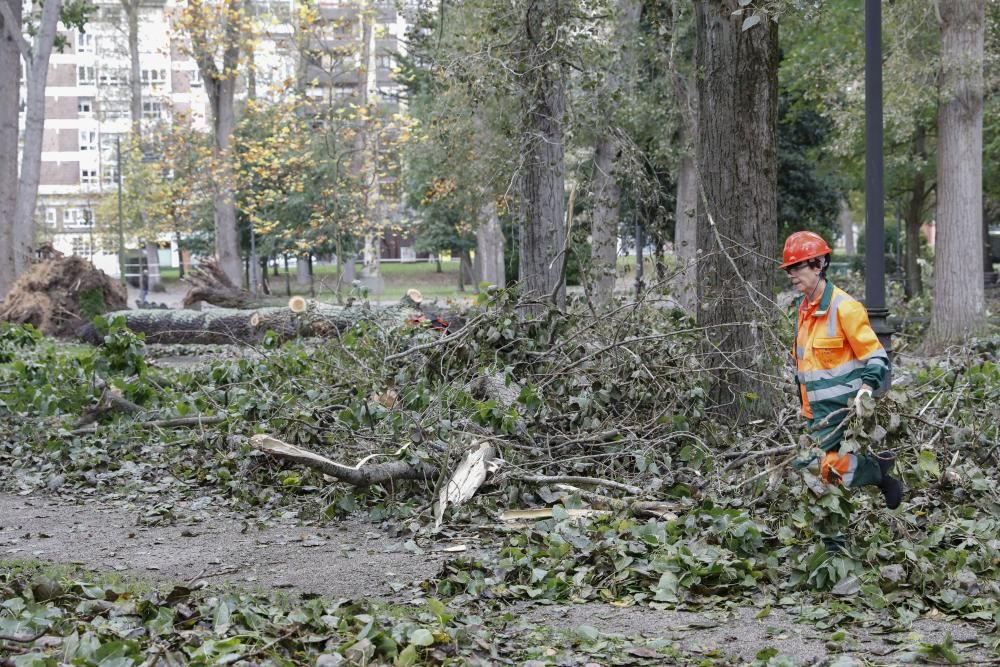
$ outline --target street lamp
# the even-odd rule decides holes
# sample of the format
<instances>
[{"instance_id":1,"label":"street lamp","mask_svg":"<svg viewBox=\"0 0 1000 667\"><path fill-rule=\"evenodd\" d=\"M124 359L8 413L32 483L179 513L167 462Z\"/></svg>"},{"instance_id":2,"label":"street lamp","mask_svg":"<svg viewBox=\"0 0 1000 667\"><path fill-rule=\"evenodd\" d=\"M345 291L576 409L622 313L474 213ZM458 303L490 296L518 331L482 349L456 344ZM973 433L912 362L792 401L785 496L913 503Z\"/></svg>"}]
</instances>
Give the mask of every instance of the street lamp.
<instances>
[{"instance_id":1,"label":"street lamp","mask_svg":"<svg viewBox=\"0 0 1000 667\"><path fill-rule=\"evenodd\" d=\"M884 227L884 187L882 83L881 42L881 0L865 0L865 107L866 123L865 178L866 221L865 226L866 245L865 252L865 304L872 327L886 351L891 354L891 337L893 330L887 321L888 315L885 298Z\"/></svg>"}]
</instances>

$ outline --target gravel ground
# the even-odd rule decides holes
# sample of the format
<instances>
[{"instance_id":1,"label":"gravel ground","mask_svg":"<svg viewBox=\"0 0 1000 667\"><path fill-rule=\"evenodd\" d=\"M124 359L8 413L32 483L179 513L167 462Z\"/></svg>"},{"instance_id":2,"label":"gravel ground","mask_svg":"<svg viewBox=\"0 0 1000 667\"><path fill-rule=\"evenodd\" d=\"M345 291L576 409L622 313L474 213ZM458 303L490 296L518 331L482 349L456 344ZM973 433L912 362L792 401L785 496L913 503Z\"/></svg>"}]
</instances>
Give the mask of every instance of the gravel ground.
<instances>
[{"instance_id":1,"label":"gravel ground","mask_svg":"<svg viewBox=\"0 0 1000 667\"><path fill-rule=\"evenodd\" d=\"M192 502L177 525L138 526L138 512L97 500L78 505L50 496L0 493L0 560L26 560L79 565L99 571L115 571L156 581L216 584L229 583L251 589L286 589L291 593L314 593L331 597L406 602L415 596L411 584L435 577L444 561L458 549L482 550L485 546L471 541L416 545L364 520L346 520L323 527L298 525L292 518L266 526L220 515L206 499ZM963 660L1000 663L996 653L987 649L992 640L970 624L936 619L918 619L907 630L890 634L878 625L843 627L845 636L834 642L835 628L821 629L812 624L796 622L795 608L774 608L763 618L756 618L760 609L749 606L708 612L662 611L639 606L623 608L605 604L545 605L523 603L510 609L523 624L571 631L586 626L639 643L663 639L687 657L698 656L740 664L751 662L759 651L770 647L802 664L828 664L844 656L878 665L913 662L920 643L941 643L950 632Z\"/></svg>"}]
</instances>

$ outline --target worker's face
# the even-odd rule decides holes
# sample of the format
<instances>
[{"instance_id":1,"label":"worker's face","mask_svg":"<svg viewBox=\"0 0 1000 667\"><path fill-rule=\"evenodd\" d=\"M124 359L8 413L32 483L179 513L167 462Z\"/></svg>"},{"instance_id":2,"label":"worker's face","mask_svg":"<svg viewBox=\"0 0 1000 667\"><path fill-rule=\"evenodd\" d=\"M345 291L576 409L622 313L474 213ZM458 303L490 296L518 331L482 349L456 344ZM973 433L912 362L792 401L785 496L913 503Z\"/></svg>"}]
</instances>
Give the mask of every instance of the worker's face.
<instances>
[{"instance_id":1,"label":"worker's face","mask_svg":"<svg viewBox=\"0 0 1000 667\"><path fill-rule=\"evenodd\" d=\"M808 262L802 262L785 269L788 274L794 289L808 297L812 296L820 280L821 269L809 266Z\"/></svg>"}]
</instances>

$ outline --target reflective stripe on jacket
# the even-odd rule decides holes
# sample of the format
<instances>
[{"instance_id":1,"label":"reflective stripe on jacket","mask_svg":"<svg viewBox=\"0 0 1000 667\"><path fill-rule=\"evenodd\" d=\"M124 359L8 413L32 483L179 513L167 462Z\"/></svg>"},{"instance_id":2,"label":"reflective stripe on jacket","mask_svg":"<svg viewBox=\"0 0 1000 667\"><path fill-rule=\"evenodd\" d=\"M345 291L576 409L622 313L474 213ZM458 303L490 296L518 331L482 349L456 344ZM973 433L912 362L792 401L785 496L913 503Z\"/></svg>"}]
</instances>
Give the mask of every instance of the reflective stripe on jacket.
<instances>
[{"instance_id":1,"label":"reflective stripe on jacket","mask_svg":"<svg viewBox=\"0 0 1000 667\"><path fill-rule=\"evenodd\" d=\"M828 281L820 299L814 303L799 302L796 344L794 353L803 415L811 420L810 425L821 439L820 447L827 450L839 445L841 431L837 427L847 414L846 410L825 420L832 413L847 407L862 385L867 384L876 391L888 376L888 356L871 327L864 306Z\"/></svg>"}]
</instances>

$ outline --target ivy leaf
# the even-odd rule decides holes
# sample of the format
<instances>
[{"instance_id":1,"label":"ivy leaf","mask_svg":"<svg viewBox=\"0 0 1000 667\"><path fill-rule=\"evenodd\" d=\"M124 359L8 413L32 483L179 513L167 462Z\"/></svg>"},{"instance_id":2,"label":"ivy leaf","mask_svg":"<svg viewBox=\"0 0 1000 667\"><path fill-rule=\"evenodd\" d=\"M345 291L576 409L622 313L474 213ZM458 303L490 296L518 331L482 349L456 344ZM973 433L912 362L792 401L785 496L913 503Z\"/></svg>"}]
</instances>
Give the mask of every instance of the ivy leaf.
<instances>
[{"instance_id":1,"label":"ivy leaf","mask_svg":"<svg viewBox=\"0 0 1000 667\"><path fill-rule=\"evenodd\" d=\"M754 14L744 19L742 26L742 31L746 31L753 27L761 22L761 14Z\"/></svg>"}]
</instances>

